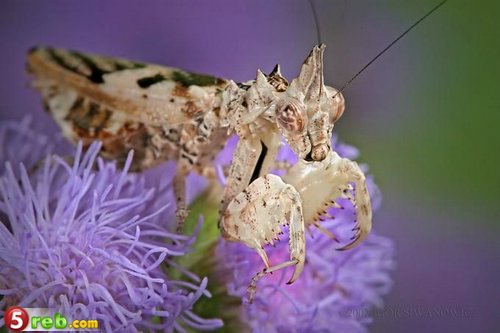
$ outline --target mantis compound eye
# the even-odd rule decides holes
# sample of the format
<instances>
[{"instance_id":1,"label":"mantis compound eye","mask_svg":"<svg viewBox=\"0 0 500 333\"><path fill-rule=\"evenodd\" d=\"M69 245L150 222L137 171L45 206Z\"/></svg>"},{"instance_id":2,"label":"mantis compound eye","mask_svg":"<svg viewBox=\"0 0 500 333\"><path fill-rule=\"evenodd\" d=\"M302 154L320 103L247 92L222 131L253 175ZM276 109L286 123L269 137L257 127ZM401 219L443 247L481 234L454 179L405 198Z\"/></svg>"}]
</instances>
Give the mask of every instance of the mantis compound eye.
<instances>
[{"instance_id":1,"label":"mantis compound eye","mask_svg":"<svg viewBox=\"0 0 500 333\"><path fill-rule=\"evenodd\" d=\"M300 158L304 158L311 152L311 144L309 136L307 134L307 129L308 119L304 108L301 104L295 103L290 103L288 101L276 109L276 120L280 133L291 148Z\"/></svg>"},{"instance_id":2,"label":"mantis compound eye","mask_svg":"<svg viewBox=\"0 0 500 333\"><path fill-rule=\"evenodd\" d=\"M294 104L290 103L281 108L279 108L276 115L279 126L285 130L289 132L301 133L304 129L306 124L306 120L298 106Z\"/></svg>"},{"instance_id":3,"label":"mantis compound eye","mask_svg":"<svg viewBox=\"0 0 500 333\"><path fill-rule=\"evenodd\" d=\"M327 86L326 88L328 100L328 111L330 115L330 121L333 125L342 115L344 111L345 107L345 100L342 94L335 89Z\"/></svg>"}]
</instances>

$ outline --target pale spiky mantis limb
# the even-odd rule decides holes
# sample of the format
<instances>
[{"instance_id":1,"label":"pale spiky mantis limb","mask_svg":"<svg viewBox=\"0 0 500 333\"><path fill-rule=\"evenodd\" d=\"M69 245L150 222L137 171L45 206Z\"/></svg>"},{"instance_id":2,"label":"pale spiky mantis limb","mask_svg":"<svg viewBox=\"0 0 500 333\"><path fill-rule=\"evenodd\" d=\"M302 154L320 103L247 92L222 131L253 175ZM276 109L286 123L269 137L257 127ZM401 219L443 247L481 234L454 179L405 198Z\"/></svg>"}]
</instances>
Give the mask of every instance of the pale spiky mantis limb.
<instances>
[{"instance_id":1,"label":"pale spiky mantis limb","mask_svg":"<svg viewBox=\"0 0 500 333\"><path fill-rule=\"evenodd\" d=\"M366 185L364 174L356 163L344 158L340 158L335 152L331 151L323 161L306 162L300 159L283 178L270 174L259 178L231 201L223 216L223 229L225 238L241 242L257 251L265 265L265 269L255 275L249 288L249 300L253 298L257 281L265 274L290 266L295 265L295 270L288 284L294 282L298 277L303 269L305 258L305 231L313 225L332 239L337 240L336 236L327 229L323 228L320 223L322 217L328 214L326 210L331 207L339 207L332 198L350 198L356 207L357 225L352 229L355 233L351 242L340 249L345 250L352 248L367 236L371 228L371 210L370 199ZM263 246L269 244L273 244L281 233L283 225L288 225L290 229L290 260L271 267ZM355 185L355 198L350 197L351 184Z\"/></svg>"}]
</instances>

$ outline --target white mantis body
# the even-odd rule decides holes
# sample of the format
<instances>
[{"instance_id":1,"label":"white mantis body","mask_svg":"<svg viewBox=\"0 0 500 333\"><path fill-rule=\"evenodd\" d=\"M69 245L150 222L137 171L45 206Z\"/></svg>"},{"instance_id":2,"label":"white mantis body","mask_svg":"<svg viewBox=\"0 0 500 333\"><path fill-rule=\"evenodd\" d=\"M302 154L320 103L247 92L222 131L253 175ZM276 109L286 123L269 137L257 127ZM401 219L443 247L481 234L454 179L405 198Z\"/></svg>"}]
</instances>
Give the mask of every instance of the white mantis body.
<instances>
[{"instance_id":1,"label":"white mantis body","mask_svg":"<svg viewBox=\"0 0 500 333\"><path fill-rule=\"evenodd\" d=\"M323 44L314 47L302 66L299 76L289 83L281 74L278 66L268 75L258 71L255 80L240 84L233 81L185 72L181 70L45 47L33 49L28 56L29 70L36 76L35 85L42 93L45 104L68 138L90 144L94 139L103 141L103 154L107 157L123 161L129 149L136 150L135 169L141 169L155 165L167 159L177 159L177 171L174 182L177 205L177 218L180 226L186 216L184 177L192 171L209 176L214 176L212 160L222 147L229 136L236 132L239 139L235 150L221 201L219 225L223 236L226 240L241 242L256 250L264 262L265 269L254 276L249 290L251 295L255 290L255 283L262 275L289 266L296 266L289 283L298 279L304 266L306 253L305 231L313 225L336 240L333 234L320 226L321 218L329 207L336 207L335 198L349 197L356 208L357 220L352 241L340 249L350 249L366 237L371 228L371 206L364 175L356 163L338 156L330 147L333 127L344 111L344 98L336 89L323 85ZM285 224L290 228L290 260L271 266L264 249L264 245L271 244ZM300 159L281 177L269 173L275 164L277 152L283 139Z\"/></svg>"}]
</instances>

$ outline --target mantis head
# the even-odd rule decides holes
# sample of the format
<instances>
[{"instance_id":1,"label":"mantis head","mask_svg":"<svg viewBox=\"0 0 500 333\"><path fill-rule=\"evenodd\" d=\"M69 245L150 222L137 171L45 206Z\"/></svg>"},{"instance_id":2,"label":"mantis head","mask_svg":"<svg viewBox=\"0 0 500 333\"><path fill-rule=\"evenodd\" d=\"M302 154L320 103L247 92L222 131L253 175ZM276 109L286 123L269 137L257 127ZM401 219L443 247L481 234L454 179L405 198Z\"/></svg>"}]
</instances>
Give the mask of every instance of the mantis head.
<instances>
[{"instance_id":1,"label":"mantis head","mask_svg":"<svg viewBox=\"0 0 500 333\"><path fill-rule=\"evenodd\" d=\"M267 78L268 82L278 91L275 95L277 99L276 106L274 110L276 123L281 134L296 154L302 159L313 161L323 161L330 150L330 141L334 124L344 112L345 104L343 96L336 89L324 85L323 72L323 53L326 45L322 44L314 47L302 66L299 76L288 85L286 80L281 76L278 65Z\"/></svg>"}]
</instances>

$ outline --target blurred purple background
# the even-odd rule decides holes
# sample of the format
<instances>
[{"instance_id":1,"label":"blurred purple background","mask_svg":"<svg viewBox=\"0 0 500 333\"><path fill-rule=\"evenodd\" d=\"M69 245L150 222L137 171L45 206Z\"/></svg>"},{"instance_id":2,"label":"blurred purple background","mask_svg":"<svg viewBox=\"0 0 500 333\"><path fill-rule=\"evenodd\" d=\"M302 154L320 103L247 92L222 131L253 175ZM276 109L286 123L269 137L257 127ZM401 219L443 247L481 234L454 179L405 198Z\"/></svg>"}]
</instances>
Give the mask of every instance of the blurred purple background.
<instances>
[{"instance_id":1,"label":"blurred purple background","mask_svg":"<svg viewBox=\"0 0 500 333\"><path fill-rule=\"evenodd\" d=\"M411 137L425 136L434 121L432 114L438 106L437 102L423 102L430 95L437 101L441 93L425 87L441 76L443 88L458 78L448 75L454 68L441 71L451 60L445 49L462 43L453 36L453 29L461 25L459 13L467 11L449 3L434 14L359 77L345 93L348 105L344 117L336 126L341 139L360 148L363 162L369 163L384 196L384 203L374 221L379 232L393 238L397 245L398 268L394 274L395 284L392 294L386 299L386 310L374 314L375 322L369 329L374 332L492 332L500 328L500 315L496 312L500 295L499 243L494 237L498 230L498 204L478 189L468 185L478 181L460 173L458 178L449 178L450 184L465 183L463 191L453 198L454 189L444 183L433 186L423 170L435 161L423 161L415 157L417 150L439 148L439 139L416 149ZM317 40L312 13L308 1L126 1L10 1L2 1L0 17L0 68L2 75L0 95L0 119L17 119L28 113L51 131L57 129L42 109L38 94L28 87L28 77L24 69L25 51L33 45L44 44L156 63L243 81L254 78L257 67L269 72L276 63L281 63L284 76L292 78L297 74L301 63ZM403 5L395 2L316 1L322 37L326 45L326 83L339 88L381 49L434 5L435 1L417 1ZM445 168L453 168L452 157L442 156Z\"/></svg>"}]
</instances>

